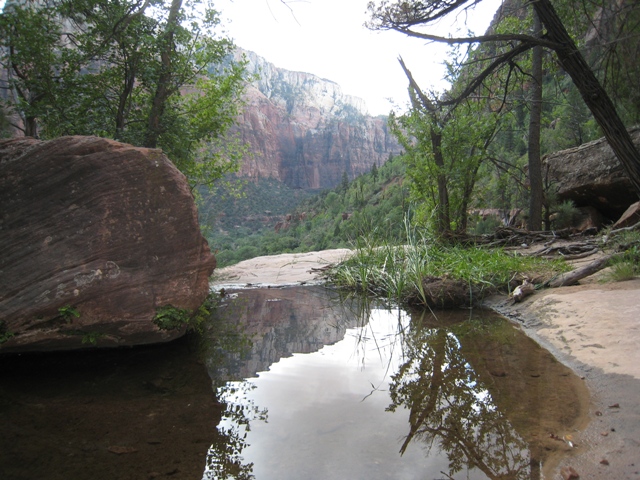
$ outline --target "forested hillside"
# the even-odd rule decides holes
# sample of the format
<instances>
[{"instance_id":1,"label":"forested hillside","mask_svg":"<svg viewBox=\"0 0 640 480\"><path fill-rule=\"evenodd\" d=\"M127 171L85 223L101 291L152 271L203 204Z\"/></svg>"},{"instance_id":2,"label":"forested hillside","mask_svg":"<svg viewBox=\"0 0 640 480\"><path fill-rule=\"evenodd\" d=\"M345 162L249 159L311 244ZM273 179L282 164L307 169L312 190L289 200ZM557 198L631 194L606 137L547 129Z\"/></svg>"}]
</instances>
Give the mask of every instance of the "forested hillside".
<instances>
[{"instance_id":1,"label":"forested hillside","mask_svg":"<svg viewBox=\"0 0 640 480\"><path fill-rule=\"evenodd\" d=\"M312 195L301 190L292 190L272 180L249 183L242 187L243 196L234 195L226 190L221 191L208 201L222 213L215 217L201 217L201 223L205 224L205 234L216 253L219 266L229 265L251 257L287 252L303 252L342 247L353 247L363 235L375 236L377 240L398 243L405 239L404 220L409 204L409 192L405 185L405 166L399 157L394 157L379 167L374 164L371 171L351 181L344 175L341 184L333 189L326 190Z\"/></svg>"}]
</instances>

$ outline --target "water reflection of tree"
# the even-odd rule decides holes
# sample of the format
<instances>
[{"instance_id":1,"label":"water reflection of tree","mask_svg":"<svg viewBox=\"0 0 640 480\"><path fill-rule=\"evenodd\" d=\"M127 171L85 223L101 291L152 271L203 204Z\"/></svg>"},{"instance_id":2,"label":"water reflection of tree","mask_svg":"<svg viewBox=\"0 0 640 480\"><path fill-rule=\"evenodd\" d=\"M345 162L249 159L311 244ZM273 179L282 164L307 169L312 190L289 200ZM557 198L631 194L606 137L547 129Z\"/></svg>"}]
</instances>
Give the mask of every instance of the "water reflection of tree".
<instances>
[{"instance_id":1,"label":"water reflection of tree","mask_svg":"<svg viewBox=\"0 0 640 480\"><path fill-rule=\"evenodd\" d=\"M212 384L218 401L223 408L221 423L217 427L214 441L207 452L206 463L203 479L212 480L222 480L226 479L247 480L254 479L253 470L253 463L245 463L241 453L248 445L246 439L252 421L267 421L267 409L262 409L253 402L247 400L247 393L256 387L248 380L235 381L231 372L237 371L237 364L249 358L252 344L251 340L243 331L243 326L215 315L207 327L206 363L212 377Z\"/></svg>"},{"instance_id":2,"label":"water reflection of tree","mask_svg":"<svg viewBox=\"0 0 640 480\"><path fill-rule=\"evenodd\" d=\"M248 381L241 382L229 382L217 388L218 399L224 406L222 417L225 421L217 427L216 439L209 449L203 479L219 480L230 479L245 480L254 479L253 470L253 463L245 463L241 453L248 445L246 438L249 431L251 422L256 420L267 421L267 409L261 409L252 402L247 401L246 397L249 390L256 387Z\"/></svg>"},{"instance_id":3,"label":"water reflection of tree","mask_svg":"<svg viewBox=\"0 0 640 480\"><path fill-rule=\"evenodd\" d=\"M488 335L491 331L476 321L463 323L449 328L430 328L415 318L405 338L405 350L406 360L392 379L390 390L391 399L390 412L402 407L409 409L410 430L399 451L404 453L412 441L419 440L427 444L429 449L435 445L448 455L450 477L464 469L478 468L490 479L510 479L539 478L538 462L528 457L526 440L519 436L507 419L495 406L488 391L461 352L458 335L471 333L468 329L481 328L476 334Z\"/></svg>"}]
</instances>

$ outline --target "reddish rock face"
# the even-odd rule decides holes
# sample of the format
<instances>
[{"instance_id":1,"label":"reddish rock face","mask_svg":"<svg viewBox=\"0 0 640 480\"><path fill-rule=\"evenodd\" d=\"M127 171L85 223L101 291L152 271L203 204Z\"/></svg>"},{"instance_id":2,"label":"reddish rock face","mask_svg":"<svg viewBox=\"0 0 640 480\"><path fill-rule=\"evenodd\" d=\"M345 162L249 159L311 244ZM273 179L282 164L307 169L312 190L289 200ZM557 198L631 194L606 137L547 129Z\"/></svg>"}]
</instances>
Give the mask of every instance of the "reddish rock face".
<instances>
[{"instance_id":1,"label":"reddish rock face","mask_svg":"<svg viewBox=\"0 0 640 480\"><path fill-rule=\"evenodd\" d=\"M239 175L251 178L274 178L293 188L312 189L331 188L340 183L345 171L350 179L367 172L374 164L383 165L391 155L398 155L402 149L388 128L386 118L355 114L355 118L347 119L324 113L316 106L301 102L295 105L290 112L263 94L254 87L248 87L245 97L247 104L234 132L242 141L249 144L252 155L244 159Z\"/></svg>"},{"instance_id":2,"label":"reddish rock face","mask_svg":"<svg viewBox=\"0 0 640 480\"><path fill-rule=\"evenodd\" d=\"M244 99L246 103L233 133L244 143L248 144L251 155L243 159L239 175L253 179L272 178L281 181L291 188L310 189L332 188L340 183L346 171L349 180L369 171L374 164L381 165L392 155L400 154L402 149L387 125L387 118L383 116L373 117L368 114L364 100L344 93L338 84L309 73L291 71L277 67L253 52L237 49L236 60L247 60L247 72L256 75L256 80L246 88Z\"/></svg>"},{"instance_id":3,"label":"reddish rock face","mask_svg":"<svg viewBox=\"0 0 640 480\"><path fill-rule=\"evenodd\" d=\"M63 137L47 142L26 138L0 141L0 338L13 334L0 348L0 352L80 348L93 345L102 346L134 345L170 340L182 334L182 330L162 331L152 321L158 307L168 305L193 311L201 305L209 291L208 278L216 265L198 225L197 212L186 179L160 150L139 148L96 137ZM79 314L60 315L69 307Z\"/></svg>"}]
</instances>

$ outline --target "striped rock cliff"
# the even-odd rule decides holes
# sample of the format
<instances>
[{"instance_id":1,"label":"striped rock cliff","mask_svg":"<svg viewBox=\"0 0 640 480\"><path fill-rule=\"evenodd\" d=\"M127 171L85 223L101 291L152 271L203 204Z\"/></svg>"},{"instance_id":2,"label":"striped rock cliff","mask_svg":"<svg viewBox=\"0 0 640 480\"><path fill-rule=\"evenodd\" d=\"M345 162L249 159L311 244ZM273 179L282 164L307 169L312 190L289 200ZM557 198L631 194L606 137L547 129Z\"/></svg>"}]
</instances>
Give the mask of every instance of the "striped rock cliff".
<instances>
[{"instance_id":1,"label":"striped rock cliff","mask_svg":"<svg viewBox=\"0 0 640 480\"><path fill-rule=\"evenodd\" d=\"M392 155L400 154L401 148L388 128L386 116L369 116L364 101L356 97L344 94L338 84L311 74L280 69L252 52L239 50L237 56L244 54L248 62L248 70L260 77L247 88L245 99L247 103L234 133L240 140L249 144L251 155L243 160L240 175L251 178L271 178L280 181L293 188L312 189L329 188L339 184L345 171L350 179L369 171L374 164L381 165Z\"/></svg>"}]
</instances>

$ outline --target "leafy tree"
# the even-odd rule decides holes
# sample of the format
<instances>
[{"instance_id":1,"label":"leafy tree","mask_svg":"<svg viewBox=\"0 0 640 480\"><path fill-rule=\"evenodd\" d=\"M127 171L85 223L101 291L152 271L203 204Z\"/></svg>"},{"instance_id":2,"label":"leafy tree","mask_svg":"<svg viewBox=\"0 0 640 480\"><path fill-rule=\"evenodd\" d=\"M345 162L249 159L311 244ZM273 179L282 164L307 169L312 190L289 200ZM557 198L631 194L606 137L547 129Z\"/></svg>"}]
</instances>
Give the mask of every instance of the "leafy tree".
<instances>
[{"instance_id":1,"label":"leafy tree","mask_svg":"<svg viewBox=\"0 0 640 480\"><path fill-rule=\"evenodd\" d=\"M60 83L66 83L77 68L77 63L71 58L68 35L63 35L62 26L57 20L57 10L45 3L40 9L32 3L28 3L23 6L8 5L0 16L0 61L7 78L0 83L3 93L3 107L9 114L16 112L20 122L12 122L12 126L24 132L28 136L38 137L38 120L47 114L52 105L52 100L60 95Z\"/></svg>"},{"instance_id":2,"label":"leafy tree","mask_svg":"<svg viewBox=\"0 0 640 480\"><path fill-rule=\"evenodd\" d=\"M476 91L491 75L503 66L515 68L514 60L537 45L554 52L559 63L571 78L604 134L612 149L624 167L635 189L640 193L640 153L635 147L625 126L608 94L584 58L550 0L536 0L531 3L543 27L544 35L536 36L516 30L505 33L488 33L484 35L461 37L443 37L429 33L426 29L440 19L467 9L480 2L473 0L436 0L392 1L383 0L377 4L370 2L368 6L371 17L370 28L382 30L394 30L412 37L455 45L487 44L493 47L488 49L482 63L478 58L473 60L483 67L467 82L457 98L449 100L452 104Z\"/></svg>"},{"instance_id":3,"label":"leafy tree","mask_svg":"<svg viewBox=\"0 0 640 480\"><path fill-rule=\"evenodd\" d=\"M407 172L412 181L412 197L420 206L418 218L429 223L431 212L436 212L435 229L438 234L446 236L455 231L465 233L467 226L467 215L480 164L486 157L487 148L497 126L497 117L486 110L484 101L472 100L460 103L454 107L443 107L438 100L423 92L401 58L400 63L409 81L412 101L412 108L408 114L400 117L392 116L393 130L407 152L404 157L408 166Z\"/></svg>"},{"instance_id":4,"label":"leafy tree","mask_svg":"<svg viewBox=\"0 0 640 480\"><path fill-rule=\"evenodd\" d=\"M220 141L239 111L240 99L246 77L243 63L228 61L235 45L228 39L217 36L218 14L209 3L174 0L170 3L135 0L108 2L97 0L61 0L43 4L12 5L2 16L3 41L6 53L2 64L13 71L6 87L15 92L28 92L9 105L22 116L25 134L40 135L45 138L74 134L94 134L142 146L161 148L188 177L192 185L209 182L236 168L242 152L237 143Z\"/></svg>"},{"instance_id":5,"label":"leafy tree","mask_svg":"<svg viewBox=\"0 0 640 480\"><path fill-rule=\"evenodd\" d=\"M341 181L339 189L345 193L349 186L349 180L348 175L346 170L342 173Z\"/></svg>"}]
</instances>

